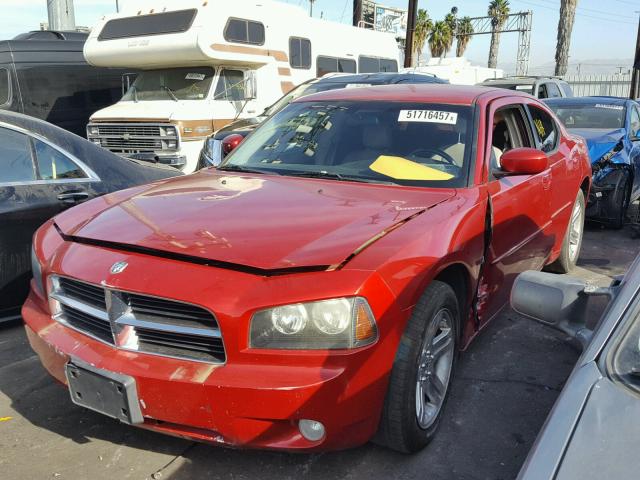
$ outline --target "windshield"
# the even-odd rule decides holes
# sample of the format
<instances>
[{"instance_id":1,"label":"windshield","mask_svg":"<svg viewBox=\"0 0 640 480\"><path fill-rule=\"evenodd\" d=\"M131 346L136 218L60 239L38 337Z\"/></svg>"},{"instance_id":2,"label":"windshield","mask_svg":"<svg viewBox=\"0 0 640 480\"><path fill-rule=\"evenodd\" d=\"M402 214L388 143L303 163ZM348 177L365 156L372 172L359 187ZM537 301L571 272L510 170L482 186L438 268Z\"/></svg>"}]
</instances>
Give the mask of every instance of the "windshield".
<instances>
[{"instance_id":1,"label":"windshield","mask_svg":"<svg viewBox=\"0 0 640 480\"><path fill-rule=\"evenodd\" d=\"M121 99L125 101L176 100L199 100L207 98L214 74L214 69L209 67L189 67L185 68L179 68L156 70L149 70L140 72L131 86Z\"/></svg>"},{"instance_id":2,"label":"windshield","mask_svg":"<svg viewBox=\"0 0 640 480\"><path fill-rule=\"evenodd\" d=\"M268 116L272 115L277 112L296 99L311 94L337 89L350 87L371 86L371 84L365 84L361 83L355 84L351 84L340 82L328 82L314 82L304 83L295 88L281 98L272 105L266 109L263 115Z\"/></svg>"},{"instance_id":3,"label":"windshield","mask_svg":"<svg viewBox=\"0 0 640 480\"><path fill-rule=\"evenodd\" d=\"M550 103L548 106L552 109L567 128L584 129L604 129L611 130L623 128L625 123L625 107L620 105L600 103L596 104L576 104L570 105L564 104L560 105Z\"/></svg>"},{"instance_id":4,"label":"windshield","mask_svg":"<svg viewBox=\"0 0 640 480\"><path fill-rule=\"evenodd\" d=\"M457 187L466 185L471 139L471 106L364 101L294 102L269 119L228 156L220 168L232 170L247 170L284 175L323 177L336 180L348 180L408 185L442 187Z\"/></svg>"}]
</instances>

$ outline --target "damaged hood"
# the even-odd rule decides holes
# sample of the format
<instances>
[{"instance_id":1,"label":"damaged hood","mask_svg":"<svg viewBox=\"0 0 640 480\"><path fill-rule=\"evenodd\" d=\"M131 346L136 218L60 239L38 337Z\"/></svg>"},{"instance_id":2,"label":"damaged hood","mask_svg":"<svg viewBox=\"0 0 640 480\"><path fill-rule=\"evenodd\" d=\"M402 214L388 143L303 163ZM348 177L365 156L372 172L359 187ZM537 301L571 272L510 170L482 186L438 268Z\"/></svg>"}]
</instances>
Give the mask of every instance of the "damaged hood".
<instances>
[{"instance_id":1,"label":"damaged hood","mask_svg":"<svg viewBox=\"0 0 640 480\"><path fill-rule=\"evenodd\" d=\"M590 156L591 162L593 163L597 161L605 154L614 148L626 134L626 130L623 128L613 130L605 129L568 129L571 133L581 136L586 140Z\"/></svg>"},{"instance_id":2,"label":"damaged hood","mask_svg":"<svg viewBox=\"0 0 640 480\"><path fill-rule=\"evenodd\" d=\"M245 175L205 169L196 174L102 197L60 214L55 220L58 229L67 239L97 244L109 244L116 248L144 250L148 253L178 255L184 258L203 259L233 266L245 266L260 271L332 266L342 262L361 246L383 232L455 195L455 189L435 189L400 187L303 178L280 177L269 175Z\"/></svg>"}]
</instances>

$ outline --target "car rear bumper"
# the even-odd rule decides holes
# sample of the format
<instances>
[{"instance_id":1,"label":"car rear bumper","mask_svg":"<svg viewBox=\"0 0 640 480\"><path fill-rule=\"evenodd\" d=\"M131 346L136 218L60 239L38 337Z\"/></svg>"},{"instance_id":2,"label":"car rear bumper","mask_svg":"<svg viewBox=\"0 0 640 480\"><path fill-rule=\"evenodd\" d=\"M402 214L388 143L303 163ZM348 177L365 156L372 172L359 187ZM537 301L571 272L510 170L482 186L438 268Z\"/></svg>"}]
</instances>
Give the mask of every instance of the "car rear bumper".
<instances>
[{"instance_id":1,"label":"car rear bumper","mask_svg":"<svg viewBox=\"0 0 640 480\"><path fill-rule=\"evenodd\" d=\"M314 364L302 363L293 355L289 365L261 363L210 364L121 350L93 339L52 320L42 299L32 291L22 310L29 342L44 366L55 379L66 385L65 367L68 362L89 365L98 371L131 377L135 382L136 397L143 419L137 426L176 436L235 447L303 451L343 449L363 444L375 433L386 389L387 376L382 370L379 376L365 381L369 385L365 389L349 387L362 384L362 368L354 368L347 355L326 357ZM315 442L306 440L299 431L298 422L301 418L322 422L326 429L325 438ZM366 348L361 354L370 355Z\"/></svg>"}]
</instances>

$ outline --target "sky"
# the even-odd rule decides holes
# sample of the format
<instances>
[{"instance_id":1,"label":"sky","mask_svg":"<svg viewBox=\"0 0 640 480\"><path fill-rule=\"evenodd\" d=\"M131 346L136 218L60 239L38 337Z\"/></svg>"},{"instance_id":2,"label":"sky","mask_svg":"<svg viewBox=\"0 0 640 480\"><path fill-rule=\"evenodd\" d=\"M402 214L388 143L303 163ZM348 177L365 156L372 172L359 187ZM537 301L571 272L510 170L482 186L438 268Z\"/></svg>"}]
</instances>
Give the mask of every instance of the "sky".
<instances>
[{"instance_id":1,"label":"sky","mask_svg":"<svg viewBox=\"0 0 640 480\"><path fill-rule=\"evenodd\" d=\"M582 72L614 73L619 65L627 72L632 62L638 27L638 13L633 13L640 10L640 0L578 0L578 8L571 43L569 73L576 73L579 65ZM530 73L550 73L553 68L560 0L510 0L511 12L533 10L533 24L531 42ZM10 38L22 32L39 28L40 22L47 20L46 0L0 0L2 11L0 18L0 31L4 38ZM442 19L452 6L458 6L458 16L485 16L489 0L419 0L419 8L426 9L430 17L436 20ZM76 25L92 26L102 15L115 12L116 0L74 0ZM316 0L314 4L314 15L336 22L351 23L352 0ZM517 49L518 33L507 33L502 36L499 54L499 66L511 71L514 67ZM485 65L488 57L489 35L473 36L465 55L475 64ZM380 0L385 5L406 8L407 0ZM149 4L149 0L119 0L121 7L125 4L130 7L138 3ZM279 0L308 9L308 0ZM229 0L209 0L213 2Z\"/></svg>"}]
</instances>

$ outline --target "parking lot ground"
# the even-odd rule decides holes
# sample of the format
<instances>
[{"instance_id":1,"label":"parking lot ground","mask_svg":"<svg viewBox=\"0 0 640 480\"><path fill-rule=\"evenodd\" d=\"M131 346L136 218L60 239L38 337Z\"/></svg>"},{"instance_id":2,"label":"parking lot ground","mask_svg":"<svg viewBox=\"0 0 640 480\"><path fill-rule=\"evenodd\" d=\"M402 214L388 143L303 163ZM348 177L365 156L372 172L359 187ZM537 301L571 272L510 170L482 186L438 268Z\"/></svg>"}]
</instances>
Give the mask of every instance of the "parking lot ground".
<instances>
[{"instance_id":1,"label":"parking lot ground","mask_svg":"<svg viewBox=\"0 0 640 480\"><path fill-rule=\"evenodd\" d=\"M494 320L461 357L440 432L431 445L414 456L401 455L370 444L349 451L311 455L232 450L164 436L128 426L73 405L66 390L50 378L28 346L22 327L18 324L0 326L0 477L8 479L165 479L178 480L196 478L221 479L297 479L302 478L397 479L511 479L515 477L543 422L579 355L562 335L507 310ZM590 228L586 234L577 275L596 283L606 284L609 277L623 273L640 249L640 241L631 239L629 230L613 231Z\"/></svg>"}]
</instances>

